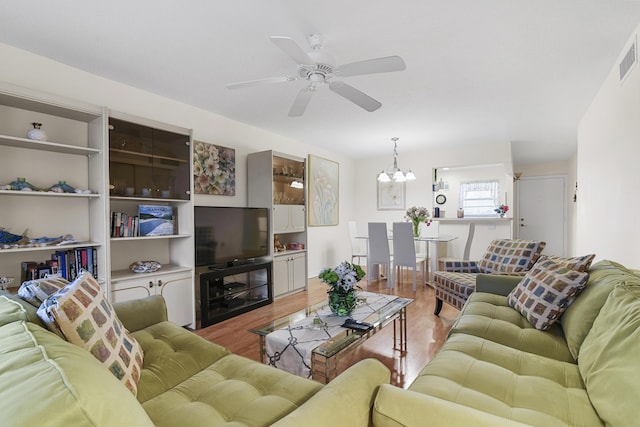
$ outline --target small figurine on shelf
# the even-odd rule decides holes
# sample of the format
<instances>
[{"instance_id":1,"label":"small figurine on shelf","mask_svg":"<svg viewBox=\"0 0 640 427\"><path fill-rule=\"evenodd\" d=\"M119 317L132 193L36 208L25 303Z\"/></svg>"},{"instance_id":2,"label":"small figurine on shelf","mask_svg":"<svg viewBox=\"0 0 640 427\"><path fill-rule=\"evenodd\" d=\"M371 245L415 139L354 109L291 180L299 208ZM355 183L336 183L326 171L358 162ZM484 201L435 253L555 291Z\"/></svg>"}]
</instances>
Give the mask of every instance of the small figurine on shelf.
<instances>
[{"instance_id":1,"label":"small figurine on shelf","mask_svg":"<svg viewBox=\"0 0 640 427\"><path fill-rule=\"evenodd\" d=\"M9 184L11 188L11 190L22 191L39 191L39 189L33 185L28 182L27 182L25 178L20 177L13 181Z\"/></svg>"},{"instance_id":2,"label":"small figurine on shelf","mask_svg":"<svg viewBox=\"0 0 640 427\"><path fill-rule=\"evenodd\" d=\"M28 131L27 134L27 138L30 139L40 141L45 141L47 140L47 136L45 132L41 129L42 123L34 122L30 124L34 127Z\"/></svg>"},{"instance_id":3,"label":"small figurine on shelf","mask_svg":"<svg viewBox=\"0 0 640 427\"><path fill-rule=\"evenodd\" d=\"M286 249L286 245L281 243L278 236L276 235L274 235L274 251L277 252L285 251Z\"/></svg>"},{"instance_id":4,"label":"small figurine on shelf","mask_svg":"<svg viewBox=\"0 0 640 427\"><path fill-rule=\"evenodd\" d=\"M48 191L52 192L63 193L74 193L77 191L73 187L67 184L65 180L61 180L56 184L55 184L48 189Z\"/></svg>"},{"instance_id":5,"label":"small figurine on shelf","mask_svg":"<svg viewBox=\"0 0 640 427\"><path fill-rule=\"evenodd\" d=\"M18 235L8 232L4 228L0 227L0 248L5 248L10 247L13 245L18 245L28 241L27 232L29 230L25 230L22 235Z\"/></svg>"}]
</instances>

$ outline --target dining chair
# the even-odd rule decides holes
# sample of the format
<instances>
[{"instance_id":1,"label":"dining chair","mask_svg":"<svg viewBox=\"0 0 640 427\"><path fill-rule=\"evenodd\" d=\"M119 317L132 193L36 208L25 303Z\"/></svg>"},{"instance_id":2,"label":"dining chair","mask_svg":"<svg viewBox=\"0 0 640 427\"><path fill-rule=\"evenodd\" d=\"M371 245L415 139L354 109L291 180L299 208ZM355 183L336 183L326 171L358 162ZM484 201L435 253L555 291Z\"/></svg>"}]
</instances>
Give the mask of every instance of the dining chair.
<instances>
[{"instance_id":1,"label":"dining chair","mask_svg":"<svg viewBox=\"0 0 640 427\"><path fill-rule=\"evenodd\" d=\"M398 277L403 277L400 273L400 267L410 267L413 271L413 291L416 292L417 272L418 264L422 264L421 271L424 276L425 270L426 254L419 256L417 255L413 233L413 225L409 222L395 222L393 225L393 270L396 281L392 281L394 287Z\"/></svg>"},{"instance_id":2,"label":"dining chair","mask_svg":"<svg viewBox=\"0 0 640 427\"><path fill-rule=\"evenodd\" d=\"M424 241L415 241L416 249L416 257L425 259L425 268L424 272L428 272L430 268L429 263L430 254L430 250L429 246L430 242ZM419 228L419 237L437 238L439 235L439 221L432 221L429 226L425 223L420 223ZM434 242L436 246L439 243ZM425 280L427 279L425 276Z\"/></svg>"},{"instance_id":3,"label":"dining chair","mask_svg":"<svg viewBox=\"0 0 640 427\"><path fill-rule=\"evenodd\" d=\"M358 236L357 229L357 225L356 221L349 221L348 223L351 245L351 262L353 263L357 257L359 265L361 257L367 259L367 251L365 245L363 245L364 241L356 237Z\"/></svg>"},{"instance_id":4,"label":"dining chair","mask_svg":"<svg viewBox=\"0 0 640 427\"><path fill-rule=\"evenodd\" d=\"M367 273L368 281L371 282L374 271L378 271L379 265L384 265L388 273L387 284L387 288L392 287L393 281L393 272L391 268L391 259L386 223L372 222L368 222L368 240L367 263Z\"/></svg>"},{"instance_id":5,"label":"dining chair","mask_svg":"<svg viewBox=\"0 0 640 427\"><path fill-rule=\"evenodd\" d=\"M444 270L444 264L459 261L468 261L470 257L470 253L471 247L475 232L475 225L474 221L469 223L467 238L463 252L463 256L461 260L459 258L451 257L440 257L437 261L443 265Z\"/></svg>"}]
</instances>

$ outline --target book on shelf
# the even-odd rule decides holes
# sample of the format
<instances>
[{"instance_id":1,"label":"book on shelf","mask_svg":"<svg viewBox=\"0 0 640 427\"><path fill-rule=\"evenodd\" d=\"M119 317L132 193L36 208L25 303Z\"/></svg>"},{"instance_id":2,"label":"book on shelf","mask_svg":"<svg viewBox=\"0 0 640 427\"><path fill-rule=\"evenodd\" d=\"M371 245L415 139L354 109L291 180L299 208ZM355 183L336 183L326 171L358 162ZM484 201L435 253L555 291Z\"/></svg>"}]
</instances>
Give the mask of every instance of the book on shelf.
<instances>
[{"instance_id":1,"label":"book on shelf","mask_svg":"<svg viewBox=\"0 0 640 427\"><path fill-rule=\"evenodd\" d=\"M84 270L90 273L94 278L98 279L97 249L93 247L81 247L72 249L56 251L51 258L57 265L57 271L60 276L70 281L74 280L78 275L80 271Z\"/></svg>"},{"instance_id":2,"label":"book on shelf","mask_svg":"<svg viewBox=\"0 0 640 427\"><path fill-rule=\"evenodd\" d=\"M111 218L110 237L137 237L138 235L139 220L138 216L132 216L126 213L120 212L111 212Z\"/></svg>"},{"instance_id":3,"label":"book on shelf","mask_svg":"<svg viewBox=\"0 0 640 427\"><path fill-rule=\"evenodd\" d=\"M138 205L139 231L139 236L150 236L171 235L175 234L175 215L173 206L161 205Z\"/></svg>"}]
</instances>

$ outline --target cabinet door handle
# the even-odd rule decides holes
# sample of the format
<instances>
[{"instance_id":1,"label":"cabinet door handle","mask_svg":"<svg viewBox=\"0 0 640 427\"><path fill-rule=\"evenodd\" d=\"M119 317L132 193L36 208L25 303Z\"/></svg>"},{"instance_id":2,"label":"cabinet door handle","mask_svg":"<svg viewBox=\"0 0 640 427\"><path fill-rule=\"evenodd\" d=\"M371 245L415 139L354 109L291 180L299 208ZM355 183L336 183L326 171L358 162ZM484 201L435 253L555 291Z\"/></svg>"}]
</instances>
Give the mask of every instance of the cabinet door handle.
<instances>
[{"instance_id":1,"label":"cabinet door handle","mask_svg":"<svg viewBox=\"0 0 640 427\"><path fill-rule=\"evenodd\" d=\"M162 280L158 280L157 286L162 286L163 285Z\"/></svg>"},{"instance_id":2,"label":"cabinet door handle","mask_svg":"<svg viewBox=\"0 0 640 427\"><path fill-rule=\"evenodd\" d=\"M149 281L149 288L153 288L153 286L154 286L152 281Z\"/></svg>"}]
</instances>

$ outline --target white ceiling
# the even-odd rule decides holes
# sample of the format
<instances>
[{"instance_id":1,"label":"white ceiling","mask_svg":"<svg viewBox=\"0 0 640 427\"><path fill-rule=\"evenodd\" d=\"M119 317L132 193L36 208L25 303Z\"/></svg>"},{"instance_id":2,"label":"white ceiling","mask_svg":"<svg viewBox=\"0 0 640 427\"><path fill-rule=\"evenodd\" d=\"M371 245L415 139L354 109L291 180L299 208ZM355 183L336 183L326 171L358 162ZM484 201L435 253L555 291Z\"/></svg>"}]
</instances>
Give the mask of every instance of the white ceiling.
<instances>
[{"instance_id":1,"label":"white ceiling","mask_svg":"<svg viewBox=\"0 0 640 427\"><path fill-rule=\"evenodd\" d=\"M114 0L97 2L82 0L0 0L0 41L105 77L154 92L290 138L356 157L391 154L393 136L399 137L399 154L431 147L514 141L516 162L567 159L575 151L577 123L640 20L640 1L601 0L407 0L403 1L359 0L340 1L266 0ZM269 40L271 35L290 36L306 49L306 35L317 32L326 38L325 47L339 64L398 54L406 61L406 71L342 78L347 82L383 103L382 108L370 114L323 87L316 93L303 117L288 118L288 109L304 83L300 81L229 90L225 83L294 74L296 64Z\"/></svg>"}]
</instances>

